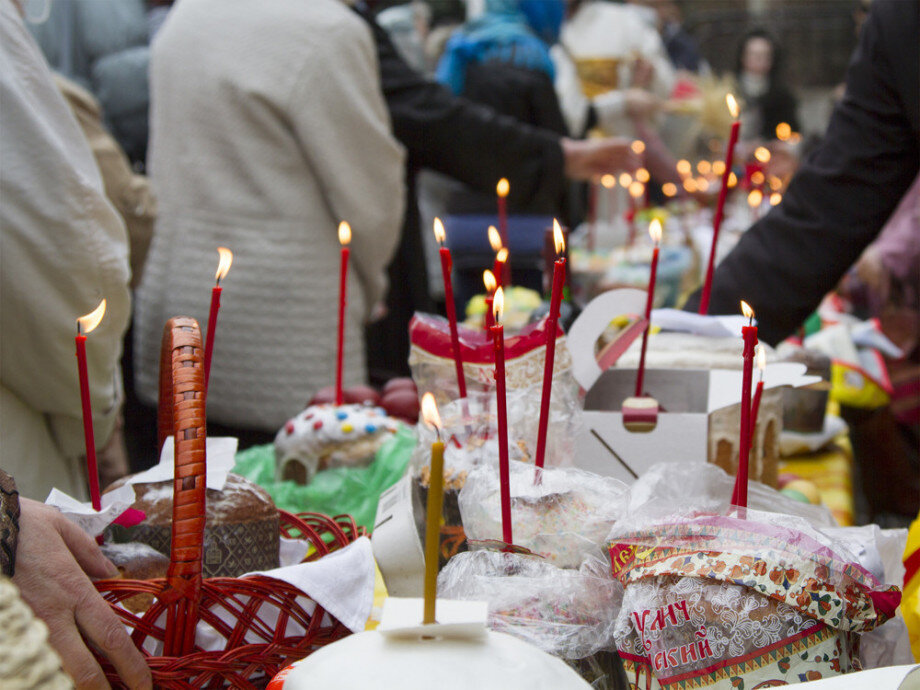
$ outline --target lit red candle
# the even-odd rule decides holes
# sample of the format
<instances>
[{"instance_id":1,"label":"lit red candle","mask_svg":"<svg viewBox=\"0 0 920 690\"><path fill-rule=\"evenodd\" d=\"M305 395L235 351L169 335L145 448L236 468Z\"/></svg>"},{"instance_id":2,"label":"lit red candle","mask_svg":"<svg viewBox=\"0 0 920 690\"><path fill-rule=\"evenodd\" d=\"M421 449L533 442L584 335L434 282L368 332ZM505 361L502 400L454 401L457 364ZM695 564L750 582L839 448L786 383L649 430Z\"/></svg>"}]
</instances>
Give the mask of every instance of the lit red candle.
<instances>
[{"instance_id":1,"label":"lit red candle","mask_svg":"<svg viewBox=\"0 0 920 690\"><path fill-rule=\"evenodd\" d=\"M732 94L728 94L725 99L734 121L731 128L725 159L725 167L722 177L721 185L713 220L713 234L706 274L702 290L699 314L706 315L708 311L718 238L723 217L724 209L731 173L734 151L738 139L740 128L739 111L737 102Z\"/></svg>"},{"instance_id":2,"label":"lit red candle","mask_svg":"<svg viewBox=\"0 0 920 690\"><path fill-rule=\"evenodd\" d=\"M458 331L451 276L452 266L452 260L449 248L444 246L446 235L443 224L439 218L435 218L433 224L433 232L438 243L442 270L442 274L445 293L445 306L449 324L451 341L460 398L465 398L467 394Z\"/></svg>"},{"instance_id":3,"label":"lit red candle","mask_svg":"<svg viewBox=\"0 0 920 690\"><path fill-rule=\"evenodd\" d=\"M220 305L221 291L220 282L227 274L231 266L233 257L232 252L225 247L218 247L219 259L218 267L215 276L215 285L212 289L203 363L205 388L207 391L213 351L216 334L217 318Z\"/></svg>"},{"instance_id":4,"label":"lit red candle","mask_svg":"<svg viewBox=\"0 0 920 690\"><path fill-rule=\"evenodd\" d=\"M650 172L645 168L638 168L635 174L636 180L643 185L643 208L651 208L650 187Z\"/></svg>"},{"instance_id":5,"label":"lit red candle","mask_svg":"<svg viewBox=\"0 0 920 690\"><path fill-rule=\"evenodd\" d=\"M91 499L93 509L97 511L101 510L101 502L94 434L86 355L86 335L97 327L105 314L106 301L104 298L95 310L77 319L77 334L75 340L79 383L85 442L88 480Z\"/></svg>"},{"instance_id":6,"label":"lit red candle","mask_svg":"<svg viewBox=\"0 0 920 690\"><path fill-rule=\"evenodd\" d=\"M564 256L565 246L564 234L558 221L554 218L553 227L554 246L557 258L554 263L550 307L546 328L546 346L543 381L535 460L536 468L543 468L545 460L546 442L554 365L554 357L559 315L565 281L566 261ZM537 477L541 475L538 470Z\"/></svg>"},{"instance_id":7,"label":"lit red candle","mask_svg":"<svg viewBox=\"0 0 920 690\"><path fill-rule=\"evenodd\" d=\"M495 362L494 374L496 386L497 418L498 435L500 494L503 540L506 545L505 550L509 550L513 542L511 514L508 436L505 363L503 326L501 322L503 309L503 289L499 287L495 291L493 308L494 312L494 325L489 329L492 336Z\"/></svg>"},{"instance_id":8,"label":"lit red candle","mask_svg":"<svg viewBox=\"0 0 920 690\"><path fill-rule=\"evenodd\" d=\"M615 211L616 205L614 195L615 194L616 178L611 174L604 174L601 179L601 183L605 190L605 196L606 204L609 220L611 226L615 225ZM587 247L589 251L594 251L596 246L596 227L592 224L588 229Z\"/></svg>"},{"instance_id":9,"label":"lit red candle","mask_svg":"<svg viewBox=\"0 0 920 690\"><path fill-rule=\"evenodd\" d=\"M629 223L628 245L631 246L635 243L637 233L636 220L638 199L644 195L645 191L645 186L642 182L635 180L630 183L628 187L629 199L629 210L627 214L627 219Z\"/></svg>"},{"instance_id":10,"label":"lit red candle","mask_svg":"<svg viewBox=\"0 0 920 690\"><path fill-rule=\"evenodd\" d=\"M496 227L490 225L488 228L488 237L490 245L495 255L492 272L495 277L498 286L501 287L505 286L504 279L504 267L508 257L508 251L502 242L502 238Z\"/></svg>"},{"instance_id":11,"label":"lit red candle","mask_svg":"<svg viewBox=\"0 0 920 690\"><path fill-rule=\"evenodd\" d=\"M498 208L499 230L501 241L501 246L505 247L509 247L507 228L507 197L510 191L510 184L506 178L501 178L496 185L497 202ZM501 285L511 285L510 268L510 264L506 261L503 266L503 270L501 276L495 276L501 281Z\"/></svg>"},{"instance_id":12,"label":"lit red candle","mask_svg":"<svg viewBox=\"0 0 920 690\"><path fill-rule=\"evenodd\" d=\"M742 507L747 507L748 470L752 428L751 421L751 393L754 355L756 346L758 342L757 333L757 327L753 325L754 311L746 302L742 301L741 308L745 317L749 319L749 325L742 328L742 335L744 343L743 354L742 389L740 416L739 462L732 502L736 505Z\"/></svg>"},{"instance_id":13,"label":"lit red candle","mask_svg":"<svg viewBox=\"0 0 920 690\"><path fill-rule=\"evenodd\" d=\"M752 215L755 221L760 218L760 207L764 199L764 193L759 189L752 189L748 195L747 202L751 209Z\"/></svg>"},{"instance_id":14,"label":"lit red candle","mask_svg":"<svg viewBox=\"0 0 920 690\"><path fill-rule=\"evenodd\" d=\"M343 385L344 336L345 324L345 314L347 302L347 283L348 263L350 251L348 246L351 240L352 231L348 222L342 221L338 228L338 238L341 245L341 261L340 270L337 351L336 368L335 395L336 405L344 404Z\"/></svg>"},{"instance_id":15,"label":"lit red candle","mask_svg":"<svg viewBox=\"0 0 920 690\"><path fill-rule=\"evenodd\" d=\"M759 372L759 379L754 392L751 410L751 438L753 439L756 434L756 429L761 398L764 386L764 373L766 365L766 357L764 345L759 343L756 347L756 362Z\"/></svg>"},{"instance_id":16,"label":"lit red candle","mask_svg":"<svg viewBox=\"0 0 920 690\"><path fill-rule=\"evenodd\" d=\"M649 228L649 233L654 244L650 270L650 274L645 312L646 327L643 332L641 350L636 382L635 397L642 397L647 346L648 338L651 326L651 314L654 297L657 274L662 228L659 219L653 219Z\"/></svg>"},{"instance_id":17,"label":"lit red candle","mask_svg":"<svg viewBox=\"0 0 920 690\"><path fill-rule=\"evenodd\" d=\"M494 273L489 270L485 270L483 274L483 280L485 291L485 325L486 329L490 329L494 325L493 306L494 295L497 288L497 282Z\"/></svg>"}]
</instances>

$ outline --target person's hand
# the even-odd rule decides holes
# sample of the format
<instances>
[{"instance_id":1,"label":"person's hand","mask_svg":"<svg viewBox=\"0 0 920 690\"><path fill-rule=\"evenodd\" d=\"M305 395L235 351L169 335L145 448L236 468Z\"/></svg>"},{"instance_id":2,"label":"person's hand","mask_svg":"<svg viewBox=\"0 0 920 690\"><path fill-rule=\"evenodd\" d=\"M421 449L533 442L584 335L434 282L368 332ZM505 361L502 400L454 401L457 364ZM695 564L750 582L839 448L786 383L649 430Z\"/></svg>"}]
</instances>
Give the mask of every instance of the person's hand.
<instances>
[{"instance_id":1,"label":"person's hand","mask_svg":"<svg viewBox=\"0 0 920 690\"><path fill-rule=\"evenodd\" d=\"M647 118L652 116L663 107L662 101L658 97L646 90L637 88L630 88L624 91L625 108L627 115L633 118Z\"/></svg>"},{"instance_id":2,"label":"person's hand","mask_svg":"<svg viewBox=\"0 0 920 690\"><path fill-rule=\"evenodd\" d=\"M109 687L101 669L80 635L81 631L112 663L127 687L142 690L152 688L151 673L142 655L135 647L120 620L90 582L90 578L104 578L117 576L117 569L105 558L92 538L61 515L57 510L23 497L20 501L20 527L13 580L20 589L22 597L49 629L49 641L61 657L64 669L80 689L103 689Z\"/></svg>"},{"instance_id":3,"label":"person's hand","mask_svg":"<svg viewBox=\"0 0 920 690\"><path fill-rule=\"evenodd\" d=\"M574 180L589 180L600 175L623 171L633 172L641 165L639 156L632 151L629 140L622 137L596 138L583 140L575 140L563 137L561 141L564 156L566 176Z\"/></svg>"}]
</instances>

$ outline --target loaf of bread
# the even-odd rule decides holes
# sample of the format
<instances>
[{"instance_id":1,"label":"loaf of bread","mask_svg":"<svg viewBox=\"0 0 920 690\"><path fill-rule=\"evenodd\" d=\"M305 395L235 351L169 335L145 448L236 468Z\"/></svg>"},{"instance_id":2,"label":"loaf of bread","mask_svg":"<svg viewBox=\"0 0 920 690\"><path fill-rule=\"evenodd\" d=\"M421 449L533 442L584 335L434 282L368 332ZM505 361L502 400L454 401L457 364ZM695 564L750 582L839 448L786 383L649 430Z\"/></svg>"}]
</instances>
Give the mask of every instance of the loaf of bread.
<instances>
[{"instance_id":1,"label":"loaf of bread","mask_svg":"<svg viewBox=\"0 0 920 690\"><path fill-rule=\"evenodd\" d=\"M166 577L170 559L147 544L136 542L126 543L104 543L101 548L104 555L116 566L121 579L148 580ZM122 606L134 613L143 613L149 608L153 601L153 595L148 593L140 593L121 601Z\"/></svg>"}]
</instances>

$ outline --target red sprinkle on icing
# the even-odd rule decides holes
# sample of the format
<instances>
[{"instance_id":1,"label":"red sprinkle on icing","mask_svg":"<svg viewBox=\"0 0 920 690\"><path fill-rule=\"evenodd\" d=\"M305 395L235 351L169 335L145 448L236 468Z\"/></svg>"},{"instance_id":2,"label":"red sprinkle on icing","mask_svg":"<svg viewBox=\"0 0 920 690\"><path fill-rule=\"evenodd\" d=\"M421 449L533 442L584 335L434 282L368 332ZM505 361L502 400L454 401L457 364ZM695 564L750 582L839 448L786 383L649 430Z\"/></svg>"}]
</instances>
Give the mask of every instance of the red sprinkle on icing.
<instances>
[{"instance_id":1,"label":"red sprinkle on icing","mask_svg":"<svg viewBox=\"0 0 920 690\"><path fill-rule=\"evenodd\" d=\"M295 429L294 425L292 421L288 421L285 426L285 431L287 435L289 435L293 433Z\"/></svg>"},{"instance_id":2,"label":"red sprinkle on icing","mask_svg":"<svg viewBox=\"0 0 920 690\"><path fill-rule=\"evenodd\" d=\"M313 429L315 430L319 430L323 426L323 422L321 420L317 420L313 425Z\"/></svg>"}]
</instances>

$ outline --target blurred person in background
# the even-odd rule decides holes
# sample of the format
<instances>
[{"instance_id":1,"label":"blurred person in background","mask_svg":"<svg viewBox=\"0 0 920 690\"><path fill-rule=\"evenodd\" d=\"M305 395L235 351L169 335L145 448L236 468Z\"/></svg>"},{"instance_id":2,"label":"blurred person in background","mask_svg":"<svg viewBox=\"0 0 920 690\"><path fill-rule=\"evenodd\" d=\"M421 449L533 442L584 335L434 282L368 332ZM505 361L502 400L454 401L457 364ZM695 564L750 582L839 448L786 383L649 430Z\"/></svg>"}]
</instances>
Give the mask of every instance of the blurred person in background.
<instances>
[{"instance_id":1,"label":"blurred person in background","mask_svg":"<svg viewBox=\"0 0 920 690\"><path fill-rule=\"evenodd\" d=\"M785 81L780 48L772 35L761 29L756 29L747 33L740 43L736 58L735 74L738 91L742 102L741 121L741 141L755 140L768 142L776 139L776 127L781 123L788 123L794 132L798 132L800 128L797 112L797 100Z\"/></svg>"}]
</instances>

